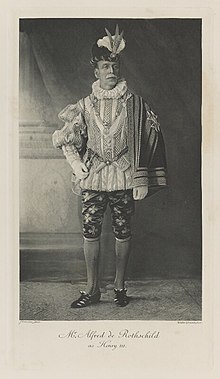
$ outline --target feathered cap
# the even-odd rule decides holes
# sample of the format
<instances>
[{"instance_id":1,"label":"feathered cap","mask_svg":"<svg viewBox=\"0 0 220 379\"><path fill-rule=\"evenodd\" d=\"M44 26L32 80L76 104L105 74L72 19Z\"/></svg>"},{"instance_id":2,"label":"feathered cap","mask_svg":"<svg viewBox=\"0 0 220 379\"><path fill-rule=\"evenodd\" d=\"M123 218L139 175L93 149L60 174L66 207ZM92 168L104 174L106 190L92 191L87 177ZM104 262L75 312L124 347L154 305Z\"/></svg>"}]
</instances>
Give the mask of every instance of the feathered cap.
<instances>
[{"instance_id":1,"label":"feathered cap","mask_svg":"<svg viewBox=\"0 0 220 379\"><path fill-rule=\"evenodd\" d=\"M119 33L119 29L118 25L116 25L115 34L114 36L111 35L109 31L105 27L106 34L108 34L101 39L98 39L96 43L93 45L92 50L92 57L90 61L92 65L96 64L97 62L101 60L116 61L119 59L119 55L121 51L125 48L125 41L123 37L124 32Z\"/></svg>"}]
</instances>

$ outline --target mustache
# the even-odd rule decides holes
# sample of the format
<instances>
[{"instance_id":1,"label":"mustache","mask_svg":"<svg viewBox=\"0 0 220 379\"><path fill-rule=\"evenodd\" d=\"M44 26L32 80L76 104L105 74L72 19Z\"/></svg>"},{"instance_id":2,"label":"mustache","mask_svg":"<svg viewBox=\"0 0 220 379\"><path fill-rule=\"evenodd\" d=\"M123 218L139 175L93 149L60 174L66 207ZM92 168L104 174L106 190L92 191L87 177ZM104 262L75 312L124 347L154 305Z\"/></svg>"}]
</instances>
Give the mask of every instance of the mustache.
<instances>
[{"instance_id":1,"label":"mustache","mask_svg":"<svg viewBox=\"0 0 220 379\"><path fill-rule=\"evenodd\" d=\"M111 78L117 79L118 77L116 75L112 74L108 74L106 77L106 79Z\"/></svg>"}]
</instances>

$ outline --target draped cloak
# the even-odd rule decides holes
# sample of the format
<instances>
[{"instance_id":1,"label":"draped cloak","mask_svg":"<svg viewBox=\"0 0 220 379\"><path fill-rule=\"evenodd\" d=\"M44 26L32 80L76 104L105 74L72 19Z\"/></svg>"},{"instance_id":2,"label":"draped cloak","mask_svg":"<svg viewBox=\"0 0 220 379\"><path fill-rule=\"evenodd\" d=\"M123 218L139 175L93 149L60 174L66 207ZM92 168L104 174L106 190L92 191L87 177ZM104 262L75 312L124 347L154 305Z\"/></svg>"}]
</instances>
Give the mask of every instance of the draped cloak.
<instances>
[{"instance_id":1,"label":"draped cloak","mask_svg":"<svg viewBox=\"0 0 220 379\"><path fill-rule=\"evenodd\" d=\"M149 189L148 196L167 186L167 167L164 141L160 126L157 120L157 116L151 111L149 107L140 96L134 94L128 101L128 114L129 136L129 143L131 154L131 163L133 167L133 177L134 185L143 184L142 179L147 181Z\"/></svg>"}]
</instances>

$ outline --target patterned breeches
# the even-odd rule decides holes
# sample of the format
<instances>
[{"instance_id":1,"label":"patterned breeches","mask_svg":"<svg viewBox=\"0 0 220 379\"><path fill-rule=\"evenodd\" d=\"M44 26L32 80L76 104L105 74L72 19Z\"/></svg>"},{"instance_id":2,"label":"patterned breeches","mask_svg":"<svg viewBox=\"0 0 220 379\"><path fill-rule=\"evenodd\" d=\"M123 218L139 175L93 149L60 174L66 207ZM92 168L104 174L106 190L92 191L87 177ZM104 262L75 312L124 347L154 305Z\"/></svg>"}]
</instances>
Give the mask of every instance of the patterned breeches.
<instances>
[{"instance_id":1,"label":"patterned breeches","mask_svg":"<svg viewBox=\"0 0 220 379\"><path fill-rule=\"evenodd\" d=\"M115 238L119 240L123 240L130 239L131 235L131 231L130 222L131 216L134 212L134 202L132 192L132 190L123 190L119 191L105 192L89 190L82 190L82 204L83 226L83 234L85 239L90 240L95 240L99 239L101 232L104 216L108 203L111 210L112 218L112 226Z\"/></svg>"}]
</instances>

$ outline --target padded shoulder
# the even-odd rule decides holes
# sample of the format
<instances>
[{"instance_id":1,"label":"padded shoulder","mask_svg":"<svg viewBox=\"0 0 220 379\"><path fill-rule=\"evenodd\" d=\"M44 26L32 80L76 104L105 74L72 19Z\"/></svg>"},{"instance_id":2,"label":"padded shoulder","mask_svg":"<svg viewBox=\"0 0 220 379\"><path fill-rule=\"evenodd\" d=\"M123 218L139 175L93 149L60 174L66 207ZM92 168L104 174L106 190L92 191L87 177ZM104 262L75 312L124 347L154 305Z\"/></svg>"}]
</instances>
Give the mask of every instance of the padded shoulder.
<instances>
[{"instance_id":1,"label":"padded shoulder","mask_svg":"<svg viewBox=\"0 0 220 379\"><path fill-rule=\"evenodd\" d=\"M83 100L79 100L76 104L70 104L65 107L58 115L59 119L64 122L70 122L74 120L74 118L78 116L79 114L84 112Z\"/></svg>"}]
</instances>

